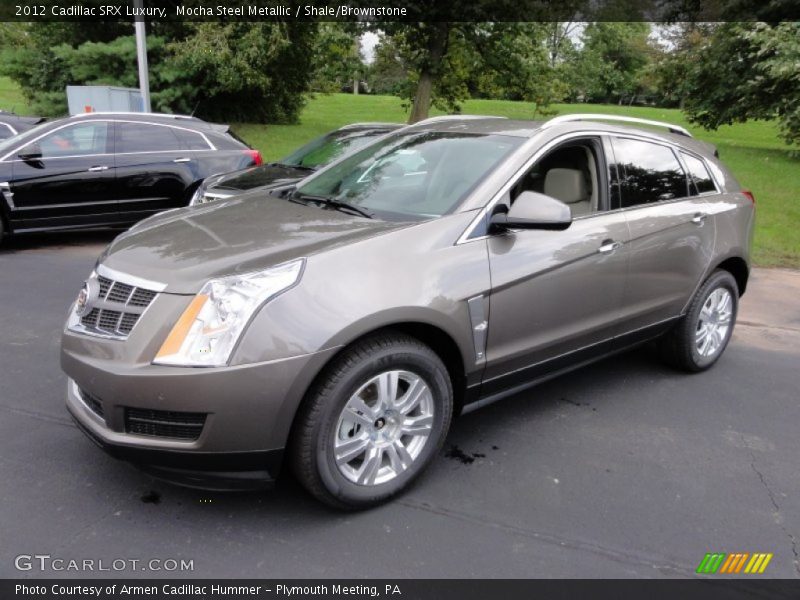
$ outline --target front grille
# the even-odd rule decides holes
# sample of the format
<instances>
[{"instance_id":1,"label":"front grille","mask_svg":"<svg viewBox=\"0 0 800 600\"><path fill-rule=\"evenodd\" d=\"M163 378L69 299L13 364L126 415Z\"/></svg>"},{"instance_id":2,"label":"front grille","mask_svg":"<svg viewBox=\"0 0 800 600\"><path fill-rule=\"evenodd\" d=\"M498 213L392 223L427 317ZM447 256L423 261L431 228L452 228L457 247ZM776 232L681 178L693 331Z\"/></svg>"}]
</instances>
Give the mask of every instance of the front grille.
<instances>
[{"instance_id":1,"label":"front grille","mask_svg":"<svg viewBox=\"0 0 800 600\"><path fill-rule=\"evenodd\" d=\"M142 409L125 407L125 429L126 433L156 437L161 437L185 440L195 440L199 438L205 423L207 415L206 413L196 413Z\"/></svg>"},{"instance_id":2,"label":"front grille","mask_svg":"<svg viewBox=\"0 0 800 600\"><path fill-rule=\"evenodd\" d=\"M129 335L144 311L158 295L156 291L137 287L98 275L99 295L97 301L98 305L80 318L80 322L86 332L109 335L125 338Z\"/></svg>"},{"instance_id":3,"label":"front grille","mask_svg":"<svg viewBox=\"0 0 800 600\"><path fill-rule=\"evenodd\" d=\"M81 398L86 405L97 415L102 418L104 418L104 409L102 404L98 398L82 389L80 389L80 394Z\"/></svg>"}]
</instances>

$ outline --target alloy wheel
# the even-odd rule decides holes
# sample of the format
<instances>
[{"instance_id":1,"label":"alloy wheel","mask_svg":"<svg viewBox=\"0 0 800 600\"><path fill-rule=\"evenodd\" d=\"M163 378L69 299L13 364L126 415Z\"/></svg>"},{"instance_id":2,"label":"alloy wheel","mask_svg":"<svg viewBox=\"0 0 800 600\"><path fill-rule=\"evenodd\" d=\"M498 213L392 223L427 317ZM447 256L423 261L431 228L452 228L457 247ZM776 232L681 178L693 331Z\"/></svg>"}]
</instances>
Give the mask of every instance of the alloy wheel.
<instances>
[{"instance_id":1,"label":"alloy wheel","mask_svg":"<svg viewBox=\"0 0 800 600\"><path fill-rule=\"evenodd\" d=\"M393 370L383 372L370 378L352 394L339 416L335 431L333 446L335 462L341 474L351 482L366 486L383 484L393 479L408 469L420 455L430 436L434 421L434 401L430 388L420 376L405 370Z\"/></svg>"},{"instance_id":2,"label":"alloy wheel","mask_svg":"<svg viewBox=\"0 0 800 600\"><path fill-rule=\"evenodd\" d=\"M698 354L705 358L714 356L723 346L729 332L733 310L733 298L728 288L718 287L708 295L699 314L695 336L695 344Z\"/></svg>"}]
</instances>

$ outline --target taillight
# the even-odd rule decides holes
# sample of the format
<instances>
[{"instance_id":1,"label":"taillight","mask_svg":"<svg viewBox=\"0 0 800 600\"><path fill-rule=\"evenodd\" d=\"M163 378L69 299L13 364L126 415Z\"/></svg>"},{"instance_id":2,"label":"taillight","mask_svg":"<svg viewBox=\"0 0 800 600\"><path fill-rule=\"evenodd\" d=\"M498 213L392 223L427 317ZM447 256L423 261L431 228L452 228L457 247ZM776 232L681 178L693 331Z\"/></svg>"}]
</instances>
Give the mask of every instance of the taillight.
<instances>
[{"instance_id":1,"label":"taillight","mask_svg":"<svg viewBox=\"0 0 800 600\"><path fill-rule=\"evenodd\" d=\"M744 195L754 204L756 203L755 198L753 194L750 190L741 190L741 193Z\"/></svg>"},{"instance_id":2,"label":"taillight","mask_svg":"<svg viewBox=\"0 0 800 600\"><path fill-rule=\"evenodd\" d=\"M251 157L254 162L256 166L263 165L263 158L259 150L249 149L244 152Z\"/></svg>"}]
</instances>

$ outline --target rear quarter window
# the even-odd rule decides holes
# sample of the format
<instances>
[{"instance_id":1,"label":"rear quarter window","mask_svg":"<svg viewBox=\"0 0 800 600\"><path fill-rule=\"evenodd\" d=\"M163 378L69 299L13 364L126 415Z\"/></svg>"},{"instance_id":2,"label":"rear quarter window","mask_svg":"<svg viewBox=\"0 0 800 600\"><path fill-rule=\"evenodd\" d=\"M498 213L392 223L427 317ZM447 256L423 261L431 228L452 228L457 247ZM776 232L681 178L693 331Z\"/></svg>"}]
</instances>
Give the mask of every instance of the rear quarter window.
<instances>
[{"instance_id":1,"label":"rear quarter window","mask_svg":"<svg viewBox=\"0 0 800 600\"><path fill-rule=\"evenodd\" d=\"M681 154L688 171L690 180L694 186L696 193L700 194L717 191L714 181L705 163L696 157L682 152Z\"/></svg>"},{"instance_id":2,"label":"rear quarter window","mask_svg":"<svg viewBox=\"0 0 800 600\"><path fill-rule=\"evenodd\" d=\"M174 128L173 131L184 149L191 150L207 150L211 149L208 143L202 135L196 132L184 129Z\"/></svg>"}]
</instances>

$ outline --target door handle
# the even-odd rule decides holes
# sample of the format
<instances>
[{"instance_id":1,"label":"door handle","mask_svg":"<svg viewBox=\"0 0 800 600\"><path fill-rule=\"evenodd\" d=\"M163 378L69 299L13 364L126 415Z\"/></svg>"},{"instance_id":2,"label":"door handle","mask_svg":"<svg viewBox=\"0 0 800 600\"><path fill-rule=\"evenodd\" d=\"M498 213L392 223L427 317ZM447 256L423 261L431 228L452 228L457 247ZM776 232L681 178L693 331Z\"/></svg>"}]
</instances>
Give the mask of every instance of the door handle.
<instances>
[{"instance_id":1,"label":"door handle","mask_svg":"<svg viewBox=\"0 0 800 600\"><path fill-rule=\"evenodd\" d=\"M599 247L598 252L605 254L610 253L622 247L623 243L610 240L604 240L603 244Z\"/></svg>"},{"instance_id":2,"label":"door handle","mask_svg":"<svg viewBox=\"0 0 800 600\"><path fill-rule=\"evenodd\" d=\"M691 222L698 225L702 225L707 216L707 214L703 213L697 213L692 217Z\"/></svg>"},{"instance_id":3,"label":"door handle","mask_svg":"<svg viewBox=\"0 0 800 600\"><path fill-rule=\"evenodd\" d=\"M174 163L186 163L191 161L192 159L188 157L181 157L183 158L178 158L173 160Z\"/></svg>"},{"instance_id":4,"label":"door handle","mask_svg":"<svg viewBox=\"0 0 800 600\"><path fill-rule=\"evenodd\" d=\"M99 172L108 170L109 166L93 166L88 169L88 172Z\"/></svg>"}]
</instances>

